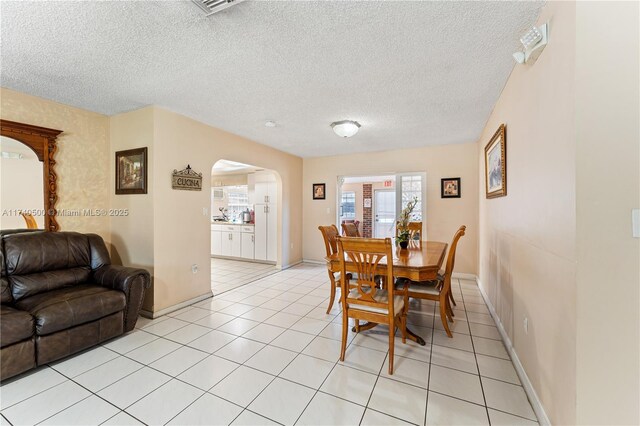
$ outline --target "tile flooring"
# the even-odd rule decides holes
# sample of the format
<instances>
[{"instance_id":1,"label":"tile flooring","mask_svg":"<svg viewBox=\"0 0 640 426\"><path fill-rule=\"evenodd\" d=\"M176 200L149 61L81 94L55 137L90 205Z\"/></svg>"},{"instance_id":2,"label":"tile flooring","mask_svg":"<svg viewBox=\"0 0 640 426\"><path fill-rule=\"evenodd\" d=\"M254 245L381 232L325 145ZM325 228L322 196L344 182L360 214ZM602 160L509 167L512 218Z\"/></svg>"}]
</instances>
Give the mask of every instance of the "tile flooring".
<instances>
[{"instance_id":1,"label":"tile flooring","mask_svg":"<svg viewBox=\"0 0 640 426\"><path fill-rule=\"evenodd\" d=\"M254 262L240 261L228 259L211 258L211 275L212 291L215 296L232 289L237 288L255 280L272 274L279 271L274 265Z\"/></svg>"},{"instance_id":2,"label":"tile flooring","mask_svg":"<svg viewBox=\"0 0 640 426\"><path fill-rule=\"evenodd\" d=\"M491 424L495 425L536 424L536 418L474 282L454 279L454 296L459 304L455 311L454 338L447 337L436 314L436 303L412 302L409 317L410 326L428 342L424 347L396 339L395 375L387 375L388 339L383 327L355 335L351 332L345 362L339 362L341 323L339 306L326 316L328 281L325 267L305 264L277 273L154 320L141 318L135 331L80 354L20 376L0 386L1 424L94 424L117 425L146 424L222 424L245 425L289 424L310 425Z\"/></svg>"}]
</instances>

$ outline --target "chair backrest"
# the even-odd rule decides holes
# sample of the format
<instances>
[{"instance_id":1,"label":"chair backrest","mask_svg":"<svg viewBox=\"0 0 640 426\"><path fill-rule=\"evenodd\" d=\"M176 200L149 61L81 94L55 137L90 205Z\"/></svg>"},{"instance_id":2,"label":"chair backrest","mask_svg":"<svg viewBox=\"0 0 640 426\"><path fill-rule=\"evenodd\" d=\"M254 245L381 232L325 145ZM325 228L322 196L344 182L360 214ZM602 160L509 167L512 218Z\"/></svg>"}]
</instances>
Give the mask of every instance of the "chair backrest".
<instances>
[{"instance_id":1,"label":"chair backrest","mask_svg":"<svg viewBox=\"0 0 640 426\"><path fill-rule=\"evenodd\" d=\"M354 223L344 223L344 221L341 225L343 233L344 236L353 237L361 237L357 225Z\"/></svg>"},{"instance_id":2,"label":"chair backrest","mask_svg":"<svg viewBox=\"0 0 640 426\"><path fill-rule=\"evenodd\" d=\"M355 265L357 298L349 297L350 291L350 279L341 280L341 293L348 296L343 301L349 305L363 305L386 309L393 315L393 297L394 285L388 285L388 297L386 302L379 302L374 299L376 289L376 276L386 276L386 283L393 283L393 247L390 238L382 239L347 237L338 237L337 240L342 276L347 276L346 263L351 262ZM379 263L386 258L386 272L382 272Z\"/></svg>"},{"instance_id":3,"label":"chair backrest","mask_svg":"<svg viewBox=\"0 0 640 426\"><path fill-rule=\"evenodd\" d=\"M37 223L35 219L32 214L21 212L20 214L22 215L26 223L27 229L38 229L38 227Z\"/></svg>"},{"instance_id":4,"label":"chair backrest","mask_svg":"<svg viewBox=\"0 0 640 426\"><path fill-rule=\"evenodd\" d=\"M338 252L337 244L336 239L339 235L339 231L335 225L330 225L328 226L319 226L318 228L322 234L325 246L327 256L330 256Z\"/></svg>"},{"instance_id":5,"label":"chair backrest","mask_svg":"<svg viewBox=\"0 0 640 426\"><path fill-rule=\"evenodd\" d=\"M422 223L421 221L419 222L409 222L408 225L407 229L409 233L409 240L420 239L421 239L422 235ZM396 237L398 236L399 232L399 222L396 222Z\"/></svg>"},{"instance_id":6,"label":"chair backrest","mask_svg":"<svg viewBox=\"0 0 640 426\"><path fill-rule=\"evenodd\" d=\"M449 251L445 268L445 272L444 275L445 281L444 285L447 290L450 285L451 277L454 268L455 260L455 256L458 242L461 237L465 235L466 226L464 225L458 229L453 238Z\"/></svg>"}]
</instances>

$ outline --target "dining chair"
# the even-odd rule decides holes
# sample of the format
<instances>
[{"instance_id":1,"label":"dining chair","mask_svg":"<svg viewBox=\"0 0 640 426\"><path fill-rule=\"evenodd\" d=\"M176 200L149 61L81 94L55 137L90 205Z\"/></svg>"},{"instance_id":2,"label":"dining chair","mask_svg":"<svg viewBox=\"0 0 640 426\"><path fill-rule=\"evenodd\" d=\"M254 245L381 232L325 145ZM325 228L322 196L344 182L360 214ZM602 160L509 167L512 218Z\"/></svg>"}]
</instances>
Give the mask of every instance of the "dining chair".
<instances>
[{"instance_id":1,"label":"dining chair","mask_svg":"<svg viewBox=\"0 0 640 426\"><path fill-rule=\"evenodd\" d=\"M330 256L338 252L336 238L340 236L336 225L330 225L328 226L320 226L318 227L323 237L327 256ZM328 309L326 310L328 315L333 306L336 293L336 289L337 285L340 281L340 273L331 271L328 263L327 268L331 286L331 291Z\"/></svg>"},{"instance_id":2,"label":"dining chair","mask_svg":"<svg viewBox=\"0 0 640 426\"><path fill-rule=\"evenodd\" d=\"M444 272L441 276L439 273L437 280L420 282L405 280L397 282L396 286L408 286L406 294L405 305L408 305L408 298L410 297L418 299L431 300L439 302L441 320L448 336L453 337L448 325L448 321L453 322L453 311L449 302L453 300L451 294L451 276L454 268L457 245L461 237L465 235L466 226L463 225L458 229L453 238L449 251Z\"/></svg>"},{"instance_id":3,"label":"dining chair","mask_svg":"<svg viewBox=\"0 0 640 426\"><path fill-rule=\"evenodd\" d=\"M344 221L341 225L343 233L344 236L353 237L361 237L357 225L354 223L344 223Z\"/></svg>"},{"instance_id":4,"label":"dining chair","mask_svg":"<svg viewBox=\"0 0 640 426\"><path fill-rule=\"evenodd\" d=\"M403 343L406 343L406 318L408 305L406 296L402 290L395 290L392 284L386 289L377 288L376 283L376 276L386 276L386 282L393 283L393 247L390 238L380 239L345 237L338 237L337 241L341 275L347 278L340 281L342 295L342 336L340 360L344 361L345 357L349 318L353 318L356 322L356 331L359 332L359 321L363 320L378 324L387 324L389 328L389 375L393 374L395 331L396 327L400 328ZM358 275L354 278L356 284L350 289L350 281L352 277L347 276L346 262L352 262ZM387 267L385 272L380 269L380 262L386 258Z\"/></svg>"},{"instance_id":5,"label":"dining chair","mask_svg":"<svg viewBox=\"0 0 640 426\"><path fill-rule=\"evenodd\" d=\"M32 214L21 212L20 214L22 215L26 223L27 229L38 229L38 226L36 221Z\"/></svg>"},{"instance_id":6,"label":"dining chair","mask_svg":"<svg viewBox=\"0 0 640 426\"><path fill-rule=\"evenodd\" d=\"M408 226L409 236L409 240L420 239L421 239L422 233L422 223L421 221L419 222L409 222ZM396 238L398 235L399 231L398 226L399 222L396 222Z\"/></svg>"}]
</instances>

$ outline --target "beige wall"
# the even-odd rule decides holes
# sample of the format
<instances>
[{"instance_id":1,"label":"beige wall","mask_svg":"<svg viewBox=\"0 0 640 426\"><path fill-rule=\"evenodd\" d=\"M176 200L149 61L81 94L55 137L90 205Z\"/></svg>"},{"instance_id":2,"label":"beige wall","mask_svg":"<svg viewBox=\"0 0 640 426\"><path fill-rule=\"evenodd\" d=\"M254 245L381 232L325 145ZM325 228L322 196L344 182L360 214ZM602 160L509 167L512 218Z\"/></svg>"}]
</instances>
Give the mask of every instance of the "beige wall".
<instances>
[{"instance_id":1,"label":"beige wall","mask_svg":"<svg viewBox=\"0 0 640 426\"><path fill-rule=\"evenodd\" d=\"M152 106L131 112L115 115L110 118L110 136L111 152L109 161L111 174L110 182L111 208L115 210L126 210L127 214L123 216L111 216L112 250L112 256L115 263L147 269L154 278L154 213L153 209L154 183L153 177L154 169L154 110ZM131 194L115 195L115 152L142 147L147 147L148 165L148 183L147 194ZM153 287L146 293L143 308L149 311L153 306L154 295Z\"/></svg>"},{"instance_id":2,"label":"beige wall","mask_svg":"<svg viewBox=\"0 0 640 426\"><path fill-rule=\"evenodd\" d=\"M278 245L279 263L286 266L302 260L302 209L301 205L302 159L209 126L175 113L159 108L154 108L154 171L153 175L154 195L154 312L210 292L210 220L208 214L203 214L203 208L210 209L210 191L177 191L171 189L171 171L190 165L195 171L203 173L203 188L211 187L210 169L220 158L263 167L275 171L278 175L280 186L278 197L282 205L278 210L280 239ZM191 264L199 264L200 272L192 275Z\"/></svg>"},{"instance_id":3,"label":"beige wall","mask_svg":"<svg viewBox=\"0 0 640 426\"><path fill-rule=\"evenodd\" d=\"M426 210L428 239L449 242L460 225L467 224L467 234L459 244L455 271L475 274L477 270L477 235L478 183L477 143L468 143L401 150L304 159L303 200L304 227L303 234L303 258L321 262L326 254L318 226L332 224L336 222L336 193L338 176L374 175L407 172L427 172L427 197ZM440 179L445 177L461 177L462 195L461 199L440 199ZM312 183L326 183L326 200L312 200Z\"/></svg>"},{"instance_id":4,"label":"beige wall","mask_svg":"<svg viewBox=\"0 0 640 426\"><path fill-rule=\"evenodd\" d=\"M577 422L583 424L640 424L640 314L640 240L631 236L631 209L640 207L640 107L639 25L640 11L639 2L577 2L576 104L577 143L577 361Z\"/></svg>"},{"instance_id":5,"label":"beige wall","mask_svg":"<svg viewBox=\"0 0 640 426\"><path fill-rule=\"evenodd\" d=\"M58 150L56 154L56 167L59 199L56 205L57 210L96 209L109 209L109 117L28 95L0 87L0 116L5 119L64 131L58 138ZM58 222L62 230L98 233L109 243L110 239L110 221L108 216L83 216L58 216Z\"/></svg>"},{"instance_id":6,"label":"beige wall","mask_svg":"<svg viewBox=\"0 0 640 426\"><path fill-rule=\"evenodd\" d=\"M574 105L575 35L575 4L570 2L549 2L542 11L538 23L550 21L550 42L534 65L516 65L479 140L478 157L480 188L479 219L480 223L479 276L482 287L488 295L550 419L553 424L574 424L576 419L575 408L576 258L575 235L575 109ZM484 148L501 123L506 124L508 196L494 199L485 199ZM524 318L529 320L528 334L524 330Z\"/></svg>"}]
</instances>

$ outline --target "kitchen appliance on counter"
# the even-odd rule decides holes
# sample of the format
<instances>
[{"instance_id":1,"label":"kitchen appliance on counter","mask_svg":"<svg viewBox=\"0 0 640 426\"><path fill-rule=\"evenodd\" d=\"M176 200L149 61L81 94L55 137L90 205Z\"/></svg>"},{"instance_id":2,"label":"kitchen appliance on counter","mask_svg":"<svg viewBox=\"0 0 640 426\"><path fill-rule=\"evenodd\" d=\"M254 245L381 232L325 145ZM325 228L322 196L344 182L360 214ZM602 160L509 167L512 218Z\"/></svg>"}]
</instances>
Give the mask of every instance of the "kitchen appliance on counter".
<instances>
[{"instance_id":1,"label":"kitchen appliance on counter","mask_svg":"<svg viewBox=\"0 0 640 426\"><path fill-rule=\"evenodd\" d=\"M242 222L245 223L252 223L252 215L248 208L242 214Z\"/></svg>"}]
</instances>

